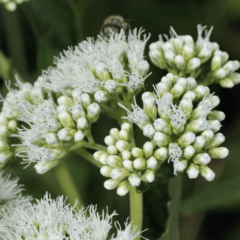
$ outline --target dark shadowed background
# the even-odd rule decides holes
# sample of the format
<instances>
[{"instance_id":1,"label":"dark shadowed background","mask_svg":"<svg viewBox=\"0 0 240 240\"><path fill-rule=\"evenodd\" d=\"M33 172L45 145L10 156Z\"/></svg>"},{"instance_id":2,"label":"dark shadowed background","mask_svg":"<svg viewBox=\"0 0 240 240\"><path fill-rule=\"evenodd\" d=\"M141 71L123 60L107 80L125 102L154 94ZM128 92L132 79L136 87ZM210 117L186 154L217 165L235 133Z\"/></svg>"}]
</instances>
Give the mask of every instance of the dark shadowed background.
<instances>
[{"instance_id":1,"label":"dark shadowed background","mask_svg":"<svg viewBox=\"0 0 240 240\"><path fill-rule=\"evenodd\" d=\"M0 86L2 93L7 94L3 79L11 79L14 83L14 74L18 73L25 81L34 82L41 72L53 64L53 57L58 55L62 50L74 45L90 36L95 37L99 32L105 18L113 14L120 14L131 22L132 28L141 27L152 34L148 44L157 40L160 33L168 33L171 25L179 35L190 34L195 40L197 36L197 24L215 26L211 36L211 41L219 43L221 50L228 52L231 60L240 60L240 0L110 0L29 0L29 2L20 5L16 11L12 13L6 11L3 6L0 6ZM180 228L180 240L240 240L240 115L240 85L230 89L224 89L217 85L210 86L211 91L220 97L221 103L217 109L225 112L226 116L221 131L226 137L224 145L229 148L230 154L225 160L214 159L209 166L216 172L216 179L212 182L206 182L201 176L196 180L189 180L184 173L182 196ZM104 177L99 174L100 170L71 153L66 159L74 180L83 198L85 205L98 204L99 211L107 206L110 212L116 209L120 216L116 218L123 224L129 214L128 196L119 197L114 190L110 191L103 188ZM168 180L172 175L172 167L166 162L158 172L156 179L144 196L144 228L150 229L143 234L150 239L157 239L165 229L168 214L166 205L169 199L168 192ZM26 186L26 193L40 199L48 191L54 197L63 193L57 181L54 169L43 175L37 175L32 165L24 170L19 159L13 165L12 176L20 176L20 182ZM102 143L110 128L117 127L117 123L106 116L102 115L97 123L93 125L93 133L96 137L97 142ZM152 75L146 80L147 90L152 90L152 84L157 82L167 73L151 65ZM148 61L148 45L145 54ZM138 142L139 147L143 144Z\"/></svg>"}]
</instances>

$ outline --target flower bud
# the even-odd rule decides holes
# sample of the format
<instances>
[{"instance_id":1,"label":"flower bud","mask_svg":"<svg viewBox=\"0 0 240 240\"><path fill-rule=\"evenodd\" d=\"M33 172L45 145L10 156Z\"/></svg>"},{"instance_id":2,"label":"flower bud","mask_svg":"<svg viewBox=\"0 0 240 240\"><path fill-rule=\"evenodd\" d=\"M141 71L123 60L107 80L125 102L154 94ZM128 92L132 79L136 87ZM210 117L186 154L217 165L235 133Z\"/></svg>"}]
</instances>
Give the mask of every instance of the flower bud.
<instances>
[{"instance_id":1,"label":"flower bud","mask_svg":"<svg viewBox=\"0 0 240 240\"><path fill-rule=\"evenodd\" d=\"M184 114L190 117L191 115L192 114L188 114L192 112L193 107L192 100L189 98L183 98L180 102L179 108L181 109Z\"/></svg>"},{"instance_id":2,"label":"flower bud","mask_svg":"<svg viewBox=\"0 0 240 240\"><path fill-rule=\"evenodd\" d=\"M150 142L146 142L143 146L144 157L145 156L147 158L151 157L153 155L153 151L154 147L152 143Z\"/></svg>"},{"instance_id":3,"label":"flower bud","mask_svg":"<svg viewBox=\"0 0 240 240\"><path fill-rule=\"evenodd\" d=\"M133 167L138 170L145 170L146 168L146 160L143 158L138 158L134 160L133 163Z\"/></svg>"},{"instance_id":4,"label":"flower bud","mask_svg":"<svg viewBox=\"0 0 240 240\"><path fill-rule=\"evenodd\" d=\"M40 161L36 164L34 166L35 169L38 174L43 174L45 173L56 166L59 162L58 160L53 160L51 161Z\"/></svg>"},{"instance_id":5,"label":"flower bud","mask_svg":"<svg viewBox=\"0 0 240 240\"><path fill-rule=\"evenodd\" d=\"M130 160L124 160L123 163L123 167L132 172L134 171L133 166L133 162Z\"/></svg>"},{"instance_id":6,"label":"flower bud","mask_svg":"<svg viewBox=\"0 0 240 240\"><path fill-rule=\"evenodd\" d=\"M130 181L131 186L135 186L136 187L140 185L141 181L141 179L137 173L134 173L130 174L130 176L128 178L129 183Z\"/></svg>"},{"instance_id":7,"label":"flower bud","mask_svg":"<svg viewBox=\"0 0 240 240\"><path fill-rule=\"evenodd\" d=\"M81 89L79 88L75 88L72 92L72 94L71 94L74 100L74 102L75 104L79 102L81 102L81 95L83 94Z\"/></svg>"},{"instance_id":8,"label":"flower bud","mask_svg":"<svg viewBox=\"0 0 240 240\"><path fill-rule=\"evenodd\" d=\"M178 142L179 146L183 148L184 147L186 147L191 144L195 141L195 134L191 132L186 132L188 133L184 133L178 140Z\"/></svg>"},{"instance_id":9,"label":"flower bud","mask_svg":"<svg viewBox=\"0 0 240 240\"><path fill-rule=\"evenodd\" d=\"M222 126L220 122L217 120L208 120L208 128L212 130L214 133L220 130L221 126Z\"/></svg>"},{"instance_id":10,"label":"flower bud","mask_svg":"<svg viewBox=\"0 0 240 240\"><path fill-rule=\"evenodd\" d=\"M62 104L57 107L57 111L58 113L62 111L66 111L66 112L70 109L65 105Z\"/></svg>"},{"instance_id":11,"label":"flower bud","mask_svg":"<svg viewBox=\"0 0 240 240\"><path fill-rule=\"evenodd\" d=\"M209 143L205 145L205 148L208 149L214 148L219 146L225 141L225 137L222 133L218 133L216 134L215 134L213 138L208 142Z\"/></svg>"},{"instance_id":12,"label":"flower bud","mask_svg":"<svg viewBox=\"0 0 240 240\"><path fill-rule=\"evenodd\" d=\"M234 83L230 80L232 79L226 78L225 78L221 80L220 79L219 84L224 88L230 88L234 87Z\"/></svg>"},{"instance_id":13,"label":"flower bud","mask_svg":"<svg viewBox=\"0 0 240 240\"><path fill-rule=\"evenodd\" d=\"M214 120L223 121L225 119L225 115L224 112L215 110L211 112L208 116L208 120Z\"/></svg>"},{"instance_id":14,"label":"flower bud","mask_svg":"<svg viewBox=\"0 0 240 240\"><path fill-rule=\"evenodd\" d=\"M58 113L58 117L63 127L68 128L75 128L75 123L69 113L65 111L62 111Z\"/></svg>"},{"instance_id":15,"label":"flower bud","mask_svg":"<svg viewBox=\"0 0 240 240\"><path fill-rule=\"evenodd\" d=\"M102 168L101 166L100 172L103 176L107 177L111 177L111 172L113 168L108 166L103 166Z\"/></svg>"},{"instance_id":16,"label":"flower bud","mask_svg":"<svg viewBox=\"0 0 240 240\"><path fill-rule=\"evenodd\" d=\"M117 155L118 154L118 150L115 145L109 145L107 149L107 152L111 155Z\"/></svg>"},{"instance_id":17,"label":"flower bud","mask_svg":"<svg viewBox=\"0 0 240 240\"><path fill-rule=\"evenodd\" d=\"M58 140L57 134L53 133L50 133L46 134L46 140L47 144L52 145L60 144L59 139Z\"/></svg>"},{"instance_id":18,"label":"flower bud","mask_svg":"<svg viewBox=\"0 0 240 240\"><path fill-rule=\"evenodd\" d=\"M91 104L91 99L89 95L90 94L84 93L82 95L81 93L80 100L82 105L85 110L87 110L89 105Z\"/></svg>"},{"instance_id":19,"label":"flower bud","mask_svg":"<svg viewBox=\"0 0 240 240\"><path fill-rule=\"evenodd\" d=\"M182 94L186 91L186 87L183 85L179 83L177 83L177 85L176 83L172 89L171 89L170 93L173 95L174 99L176 99L180 98Z\"/></svg>"},{"instance_id":20,"label":"flower bud","mask_svg":"<svg viewBox=\"0 0 240 240\"><path fill-rule=\"evenodd\" d=\"M98 90L94 95L95 100L100 103L105 103L109 101L110 100L110 96L109 95L106 91Z\"/></svg>"},{"instance_id":21,"label":"flower bud","mask_svg":"<svg viewBox=\"0 0 240 240\"><path fill-rule=\"evenodd\" d=\"M124 159L129 160L132 158L132 155L130 151L124 150L121 154L123 159L126 160Z\"/></svg>"},{"instance_id":22,"label":"flower bud","mask_svg":"<svg viewBox=\"0 0 240 240\"><path fill-rule=\"evenodd\" d=\"M8 123L8 122L7 118L2 114L4 113L0 113L0 125L3 125Z\"/></svg>"},{"instance_id":23,"label":"flower bud","mask_svg":"<svg viewBox=\"0 0 240 240\"><path fill-rule=\"evenodd\" d=\"M186 61L188 61L193 58L194 54L194 48L193 44L189 43L191 44L185 44L183 47L182 54Z\"/></svg>"},{"instance_id":24,"label":"flower bud","mask_svg":"<svg viewBox=\"0 0 240 240\"><path fill-rule=\"evenodd\" d=\"M78 118L77 121L77 128L80 130L84 130L89 126L86 118L84 117L80 117L82 118Z\"/></svg>"},{"instance_id":25,"label":"flower bud","mask_svg":"<svg viewBox=\"0 0 240 240\"><path fill-rule=\"evenodd\" d=\"M148 116L153 122L156 118L157 114L157 108L155 104L155 98L152 96L148 96L143 99L143 108L146 115L148 115Z\"/></svg>"},{"instance_id":26,"label":"flower bud","mask_svg":"<svg viewBox=\"0 0 240 240\"><path fill-rule=\"evenodd\" d=\"M201 118L200 118L196 120L194 120L190 122L186 125L185 132L192 132L196 134L197 133L203 131L207 128L208 124L207 126L207 121L205 119Z\"/></svg>"},{"instance_id":27,"label":"flower bud","mask_svg":"<svg viewBox=\"0 0 240 240\"><path fill-rule=\"evenodd\" d=\"M209 154L205 153L198 153L200 154L196 154L193 159L193 162L196 164L203 165L207 165L211 160L211 156L210 158Z\"/></svg>"},{"instance_id":28,"label":"flower bud","mask_svg":"<svg viewBox=\"0 0 240 240\"><path fill-rule=\"evenodd\" d=\"M184 70L186 67L186 62L183 56L179 55L178 55L174 58L174 62L176 66L179 71L184 71Z\"/></svg>"},{"instance_id":29,"label":"flower bud","mask_svg":"<svg viewBox=\"0 0 240 240\"><path fill-rule=\"evenodd\" d=\"M17 123L15 120L10 120L8 123L8 129L13 132L16 131Z\"/></svg>"},{"instance_id":30,"label":"flower bud","mask_svg":"<svg viewBox=\"0 0 240 240\"><path fill-rule=\"evenodd\" d=\"M119 184L117 191L117 193L119 196L123 196L126 195L129 191L130 189L129 184L127 180L123 181Z\"/></svg>"},{"instance_id":31,"label":"flower bud","mask_svg":"<svg viewBox=\"0 0 240 240\"><path fill-rule=\"evenodd\" d=\"M74 138L75 142L82 141L83 140L85 136L81 130L79 130L74 134Z\"/></svg>"},{"instance_id":32,"label":"flower bud","mask_svg":"<svg viewBox=\"0 0 240 240\"><path fill-rule=\"evenodd\" d=\"M206 139L202 136L197 136L195 141L193 145L194 149L195 147L196 152L200 152L204 146L206 142Z\"/></svg>"},{"instance_id":33,"label":"flower bud","mask_svg":"<svg viewBox=\"0 0 240 240\"><path fill-rule=\"evenodd\" d=\"M160 118L159 118L155 120L153 124L157 132L158 131L162 132L169 135L171 135L172 134L171 125L169 124L164 120Z\"/></svg>"},{"instance_id":34,"label":"flower bud","mask_svg":"<svg viewBox=\"0 0 240 240\"><path fill-rule=\"evenodd\" d=\"M205 166L201 166L199 167L200 173L207 181L211 181L215 178L215 174L209 167Z\"/></svg>"},{"instance_id":35,"label":"flower bud","mask_svg":"<svg viewBox=\"0 0 240 240\"><path fill-rule=\"evenodd\" d=\"M3 151L5 152L0 152L0 165L3 164L3 166L6 162L7 164L7 162L14 154L12 152L8 151Z\"/></svg>"},{"instance_id":36,"label":"flower bud","mask_svg":"<svg viewBox=\"0 0 240 240\"><path fill-rule=\"evenodd\" d=\"M201 61L201 64L205 63L211 56L212 54L212 50L208 49L210 48L204 47L203 47L198 54L197 58L198 57Z\"/></svg>"},{"instance_id":37,"label":"flower bud","mask_svg":"<svg viewBox=\"0 0 240 240\"><path fill-rule=\"evenodd\" d=\"M117 141L116 139L109 135L105 137L104 140L105 144L109 146L111 145L115 145Z\"/></svg>"},{"instance_id":38,"label":"flower bud","mask_svg":"<svg viewBox=\"0 0 240 240\"><path fill-rule=\"evenodd\" d=\"M150 183L154 181L155 179L155 174L154 170L147 169L145 173L144 174L144 178Z\"/></svg>"},{"instance_id":39,"label":"flower bud","mask_svg":"<svg viewBox=\"0 0 240 240\"><path fill-rule=\"evenodd\" d=\"M102 154L106 154L106 152L104 151L96 151L93 155L93 156L96 161L99 161L99 157L100 158Z\"/></svg>"},{"instance_id":40,"label":"flower bud","mask_svg":"<svg viewBox=\"0 0 240 240\"><path fill-rule=\"evenodd\" d=\"M9 150L10 147L9 146L6 141L2 140L0 140L0 152L2 152L8 150Z\"/></svg>"},{"instance_id":41,"label":"flower bud","mask_svg":"<svg viewBox=\"0 0 240 240\"><path fill-rule=\"evenodd\" d=\"M187 72L185 73L189 73L197 69L201 64L201 62L199 58L192 58L188 61L187 66L185 71Z\"/></svg>"},{"instance_id":42,"label":"flower bud","mask_svg":"<svg viewBox=\"0 0 240 240\"><path fill-rule=\"evenodd\" d=\"M34 103L38 103L42 102L44 98L44 94L42 88L43 87L40 87L34 86L31 91L31 99Z\"/></svg>"},{"instance_id":43,"label":"flower bud","mask_svg":"<svg viewBox=\"0 0 240 240\"><path fill-rule=\"evenodd\" d=\"M2 137L7 135L8 133L8 129L6 125L0 125L0 135L1 139Z\"/></svg>"},{"instance_id":44,"label":"flower bud","mask_svg":"<svg viewBox=\"0 0 240 240\"><path fill-rule=\"evenodd\" d=\"M240 74L238 73L231 73L228 77L235 85L240 83Z\"/></svg>"},{"instance_id":45,"label":"flower bud","mask_svg":"<svg viewBox=\"0 0 240 240\"><path fill-rule=\"evenodd\" d=\"M170 86L168 82L160 82L156 85L157 91L157 92L161 98L163 95L163 94L170 91Z\"/></svg>"},{"instance_id":46,"label":"flower bud","mask_svg":"<svg viewBox=\"0 0 240 240\"><path fill-rule=\"evenodd\" d=\"M150 58L153 63L153 64L162 69L166 69L168 67L165 60L164 60L162 55L160 51L159 53L159 50L155 49L151 50L150 49L149 56Z\"/></svg>"},{"instance_id":47,"label":"flower bud","mask_svg":"<svg viewBox=\"0 0 240 240\"><path fill-rule=\"evenodd\" d=\"M140 148L134 147L131 152L133 157L135 158L139 158L144 156L143 150Z\"/></svg>"},{"instance_id":48,"label":"flower bud","mask_svg":"<svg viewBox=\"0 0 240 240\"><path fill-rule=\"evenodd\" d=\"M72 98L66 96L62 96L57 99L58 105L64 105L70 108L74 105L74 102Z\"/></svg>"},{"instance_id":49,"label":"flower bud","mask_svg":"<svg viewBox=\"0 0 240 240\"><path fill-rule=\"evenodd\" d=\"M99 62L96 66L95 68L97 75L97 76L101 81L105 82L110 79L111 79L111 76L106 66L103 62Z\"/></svg>"},{"instance_id":50,"label":"flower bud","mask_svg":"<svg viewBox=\"0 0 240 240\"><path fill-rule=\"evenodd\" d=\"M193 158L191 157L195 154L195 150L193 146L192 148L191 144L190 146L187 146L183 151L183 155L182 153L183 157L183 158L188 159Z\"/></svg>"},{"instance_id":51,"label":"flower bud","mask_svg":"<svg viewBox=\"0 0 240 240\"><path fill-rule=\"evenodd\" d=\"M215 148L211 149L208 151L209 155L213 158L224 158L228 156L229 152L229 150L227 148L223 147L218 147L220 148Z\"/></svg>"},{"instance_id":52,"label":"flower bud","mask_svg":"<svg viewBox=\"0 0 240 240\"><path fill-rule=\"evenodd\" d=\"M127 142L123 140L119 140L116 142L116 146L119 151L122 152L125 150L127 150L127 151L131 149L130 146L131 145Z\"/></svg>"},{"instance_id":53,"label":"flower bud","mask_svg":"<svg viewBox=\"0 0 240 240\"><path fill-rule=\"evenodd\" d=\"M188 98L186 99L191 99L191 101L194 101L196 96L194 92L193 91L189 91L185 93L182 98L183 99Z\"/></svg>"},{"instance_id":54,"label":"flower bud","mask_svg":"<svg viewBox=\"0 0 240 240\"><path fill-rule=\"evenodd\" d=\"M221 56L215 56L212 58L211 67L211 71L215 72L216 71L221 68L222 64L222 61Z\"/></svg>"},{"instance_id":55,"label":"flower bud","mask_svg":"<svg viewBox=\"0 0 240 240\"><path fill-rule=\"evenodd\" d=\"M94 103L90 104L87 108L87 120L91 123L93 123L97 121L101 112L101 110L100 106L96 103Z\"/></svg>"},{"instance_id":56,"label":"flower bud","mask_svg":"<svg viewBox=\"0 0 240 240\"><path fill-rule=\"evenodd\" d=\"M190 77L189 77L185 80L187 80L187 86L188 92L190 90L194 90L196 88L197 84L196 80L194 78Z\"/></svg>"},{"instance_id":57,"label":"flower bud","mask_svg":"<svg viewBox=\"0 0 240 240\"><path fill-rule=\"evenodd\" d=\"M106 165L107 164L108 164L107 160L109 156L109 154L105 152L104 153L100 155L99 160L99 162ZM115 167L120 165L114 164L116 165L113 164L109 166Z\"/></svg>"},{"instance_id":58,"label":"flower bud","mask_svg":"<svg viewBox=\"0 0 240 240\"><path fill-rule=\"evenodd\" d=\"M86 115L86 114L81 105L82 104L76 104L78 105L74 105L71 109L70 107L70 111L72 114L72 116L75 121L78 121L76 120L82 117L85 117Z\"/></svg>"},{"instance_id":59,"label":"flower bud","mask_svg":"<svg viewBox=\"0 0 240 240\"><path fill-rule=\"evenodd\" d=\"M168 145L169 141L169 137L165 134L160 132L156 132L153 138L156 143L159 147L163 147Z\"/></svg>"},{"instance_id":60,"label":"flower bud","mask_svg":"<svg viewBox=\"0 0 240 240\"><path fill-rule=\"evenodd\" d=\"M110 136L111 136L115 139L120 140L119 134L119 130L116 128L112 128L110 131Z\"/></svg>"},{"instance_id":61,"label":"flower bud","mask_svg":"<svg viewBox=\"0 0 240 240\"><path fill-rule=\"evenodd\" d=\"M111 178L117 180L123 180L129 176L130 174L130 173L127 169L123 168L121 168L117 167L119 168L114 168L111 172Z\"/></svg>"},{"instance_id":62,"label":"flower bud","mask_svg":"<svg viewBox=\"0 0 240 240\"><path fill-rule=\"evenodd\" d=\"M199 173L199 168L196 164L192 163L191 163L187 169L187 171L186 171L188 175L188 176L190 179L194 179L198 177Z\"/></svg>"},{"instance_id":63,"label":"flower bud","mask_svg":"<svg viewBox=\"0 0 240 240\"><path fill-rule=\"evenodd\" d=\"M166 148L162 147L158 149L154 152L154 155L155 159L159 162L164 162L168 157L168 152Z\"/></svg>"},{"instance_id":64,"label":"flower bud","mask_svg":"<svg viewBox=\"0 0 240 240\"><path fill-rule=\"evenodd\" d=\"M106 180L104 183L104 187L108 190L111 190L117 188L121 181L120 180L108 179L110 180Z\"/></svg>"},{"instance_id":65,"label":"flower bud","mask_svg":"<svg viewBox=\"0 0 240 240\"><path fill-rule=\"evenodd\" d=\"M118 167L120 166L121 168L122 164L122 158L120 156L116 155L111 155L107 157L107 164L112 167Z\"/></svg>"},{"instance_id":66,"label":"flower bud","mask_svg":"<svg viewBox=\"0 0 240 240\"><path fill-rule=\"evenodd\" d=\"M175 66L174 65L174 62L175 56L174 52L173 52L169 50L169 51L164 52L164 56L167 61L167 64L171 67Z\"/></svg>"},{"instance_id":67,"label":"flower bud","mask_svg":"<svg viewBox=\"0 0 240 240\"><path fill-rule=\"evenodd\" d=\"M58 137L60 140L69 141L73 139L74 137L75 132L76 134L76 130L71 128L64 128L58 131Z\"/></svg>"},{"instance_id":68,"label":"flower bud","mask_svg":"<svg viewBox=\"0 0 240 240\"><path fill-rule=\"evenodd\" d=\"M208 91L209 90L205 87L201 85L198 85L193 91L195 94L195 102L198 101L203 98Z\"/></svg>"},{"instance_id":69,"label":"flower bud","mask_svg":"<svg viewBox=\"0 0 240 240\"><path fill-rule=\"evenodd\" d=\"M180 161L174 162L174 174L177 175L177 172L183 172L186 168L188 164L189 163L185 160L183 159Z\"/></svg>"},{"instance_id":70,"label":"flower bud","mask_svg":"<svg viewBox=\"0 0 240 240\"><path fill-rule=\"evenodd\" d=\"M143 135L151 139L152 139L152 138L156 131L155 131L154 127L150 124L146 124L143 128Z\"/></svg>"},{"instance_id":71,"label":"flower bud","mask_svg":"<svg viewBox=\"0 0 240 240\"><path fill-rule=\"evenodd\" d=\"M166 82L171 89L176 83L176 80L173 74L172 73L168 73L167 75L161 78L161 82Z\"/></svg>"},{"instance_id":72,"label":"flower bud","mask_svg":"<svg viewBox=\"0 0 240 240\"><path fill-rule=\"evenodd\" d=\"M147 160L147 168L152 169L154 170L156 167L158 163L156 159L152 156Z\"/></svg>"},{"instance_id":73,"label":"flower bud","mask_svg":"<svg viewBox=\"0 0 240 240\"><path fill-rule=\"evenodd\" d=\"M140 75L143 75L141 76L145 77L149 71L150 65L149 67L149 63L145 60L142 60L138 63L137 68L137 69Z\"/></svg>"},{"instance_id":74,"label":"flower bud","mask_svg":"<svg viewBox=\"0 0 240 240\"><path fill-rule=\"evenodd\" d=\"M111 80L109 80L104 84L104 88L111 94L116 94L117 90L117 86L118 88L116 81L109 79Z\"/></svg>"},{"instance_id":75,"label":"flower bud","mask_svg":"<svg viewBox=\"0 0 240 240\"><path fill-rule=\"evenodd\" d=\"M216 79L220 79L225 78L226 74L226 71L222 68L218 69L217 71L213 72L213 77L218 78Z\"/></svg>"},{"instance_id":76,"label":"flower bud","mask_svg":"<svg viewBox=\"0 0 240 240\"><path fill-rule=\"evenodd\" d=\"M129 134L126 130L120 130L119 133L119 138L122 140L129 142L132 140L132 136L130 135Z\"/></svg>"}]
</instances>

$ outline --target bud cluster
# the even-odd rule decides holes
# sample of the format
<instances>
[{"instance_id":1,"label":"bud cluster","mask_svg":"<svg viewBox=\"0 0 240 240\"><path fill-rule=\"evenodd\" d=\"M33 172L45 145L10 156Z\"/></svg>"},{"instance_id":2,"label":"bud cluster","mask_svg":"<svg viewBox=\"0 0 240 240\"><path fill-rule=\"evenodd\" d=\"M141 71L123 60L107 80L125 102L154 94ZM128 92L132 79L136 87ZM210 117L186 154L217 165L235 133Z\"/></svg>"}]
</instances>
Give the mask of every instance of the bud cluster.
<instances>
[{"instance_id":1,"label":"bud cluster","mask_svg":"<svg viewBox=\"0 0 240 240\"><path fill-rule=\"evenodd\" d=\"M154 181L155 177L155 172L168 156L167 149L163 147L159 148L154 151L155 146L152 142L147 142L144 144L142 149L137 147L132 147L132 142L133 138L131 125L128 123L123 123L120 132L118 129L114 128L110 130L110 134L105 138L105 142L108 147L106 151L98 151L93 154L94 158L98 161L104 165L100 171L103 176L111 178L104 183L105 189L112 189L117 188L117 194L122 196L128 193L130 189L130 186L139 187L142 181L150 183Z\"/></svg>"},{"instance_id":2,"label":"bud cluster","mask_svg":"<svg viewBox=\"0 0 240 240\"><path fill-rule=\"evenodd\" d=\"M20 4L29 0L0 0L0 5L1 3L4 4L5 8L9 11L15 11L17 7L17 4Z\"/></svg>"},{"instance_id":3,"label":"bud cluster","mask_svg":"<svg viewBox=\"0 0 240 240\"><path fill-rule=\"evenodd\" d=\"M142 95L143 109L138 106L136 102L133 106L133 112L128 111L126 119L138 125L143 130L143 135L151 139L160 149L164 148L167 149L169 160L173 162L174 168L174 175L185 170L190 178L195 178L200 174L209 181L213 180L215 174L207 165L211 160L211 158L225 158L228 154L228 149L224 147L218 147L226 140L222 133L217 133L221 127L221 122L225 117L225 113L213 109L220 103L220 99L209 92L209 88L197 84L194 78L178 78L169 72L155 87L155 93L146 92Z\"/></svg>"},{"instance_id":4,"label":"bud cluster","mask_svg":"<svg viewBox=\"0 0 240 240\"><path fill-rule=\"evenodd\" d=\"M174 74L180 77L185 77L190 76L195 78L199 84L206 85L213 83L219 83L222 87L229 88L240 82L240 74L234 72L240 68L239 61L228 61L229 57L227 53L219 50L219 45L215 42L210 42L209 40L213 27L209 31L205 30L206 26L204 27L198 24L198 38L196 43L190 35L179 36L171 27L170 34L170 39L165 34L166 41L165 43L161 34L159 38L159 41L149 45L150 50L149 54L150 58L155 65L161 69L165 69ZM202 36L204 29L205 31L205 37Z\"/></svg>"}]
</instances>

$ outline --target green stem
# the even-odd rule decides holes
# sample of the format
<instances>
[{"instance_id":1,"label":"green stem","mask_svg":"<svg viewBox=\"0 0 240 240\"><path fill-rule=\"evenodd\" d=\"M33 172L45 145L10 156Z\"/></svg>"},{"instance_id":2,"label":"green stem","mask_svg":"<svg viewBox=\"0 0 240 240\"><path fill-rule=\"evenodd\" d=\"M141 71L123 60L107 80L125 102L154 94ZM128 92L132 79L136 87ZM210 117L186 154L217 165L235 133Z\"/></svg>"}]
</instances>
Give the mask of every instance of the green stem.
<instances>
[{"instance_id":1,"label":"green stem","mask_svg":"<svg viewBox=\"0 0 240 240\"><path fill-rule=\"evenodd\" d=\"M103 166L100 162L96 161L92 155L92 154L85 150L85 149L82 148L80 149L75 150L75 153L87 160L99 168L101 168Z\"/></svg>"},{"instance_id":2,"label":"green stem","mask_svg":"<svg viewBox=\"0 0 240 240\"><path fill-rule=\"evenodd\" d=\"M132 223L139 228L136 229L139 231L141 231L142 227L143 211L143 204L142 197L143 197L142 193L137 193L136 189L135 187L131 187L130 190L130 222L134 222ZM140 240L140 237L138 237L134 240Z\"/></svg>"},{"instance_id":3,"label":"green stem","mask_svg":"<svg viewBox=\"0 0 240 240\"><path fill-rule=\"evenodd\" d=\"M73 206L77 198L78 201L78 205L79 209L83 206L83 202L79 193L77 187L74 182L69 171L66 163L66 159L62 159L62 160L55 169L56 176L59 184L64 194L68 197L68 200Z\"/></svg>"},{"instance_id":4,"label":"green stem","mask_svg":"<svg viewBox=\"0 0 240 240\"><path fill-rule=\"evenodd\" d=\"M69 151L77 150L83 147L92 149L97 150L106 151L107 148L104 146L100 144L92 143L84 141L83 141L79 142L79 143L72 146L68 148L68 152Z\"/></svg>"},{"instance_id":5,"label":"green stem","mask_svg":"<svg viewBox=\"0 0 240 240\"><path fill-rule=\"evenodd\" d=\"M94 145L95 141L91 133L90 132L87 136L87 138L89 142L89 143L93 143Z\"/></svg>"}]
</instances>

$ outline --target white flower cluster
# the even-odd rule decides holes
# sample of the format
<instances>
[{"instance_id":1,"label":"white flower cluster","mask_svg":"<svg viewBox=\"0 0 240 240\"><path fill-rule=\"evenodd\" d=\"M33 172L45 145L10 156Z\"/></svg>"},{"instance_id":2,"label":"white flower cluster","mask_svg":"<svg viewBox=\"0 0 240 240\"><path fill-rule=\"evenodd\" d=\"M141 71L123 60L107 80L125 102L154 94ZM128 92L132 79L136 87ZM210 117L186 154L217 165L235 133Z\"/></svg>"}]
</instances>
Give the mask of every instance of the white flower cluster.
<instances>
[{"instance_id":1,"label":"white flower cluster","mask_svg":"<svg viewBox=\"0 0 240 240\"><path fill-rule=\"evenodd\" d=\"M86 209L77 210L76 205L72 207L66 204L66 200L63 196L59 197L55 200L51 199L50 195L46 194L43 199L39 200L33 204L29 203L24 206L18 207L14 209L8 209L5 211L0 213L0 240L17 240L21 239L42 240L48 239L49 240L63 240L61 239L70 240L104 240L108 238L109 231L112 227L112 218L117 215L114 211L110 216L107 211L105 214L104 210L101 215L97 212L96 207L91 205ZM136 227L126 223L126 227L125 230L117 229L117 235L111 237L111 240L133 240L141 234L141 231L136 232Z\"/></svg>"},{"instance_id":2,"label":"white flower cluster","mask_svg":"<svg viewBox=\"0 0 240 240\"><path fill-rule=\"evenodd\" d=\"M168 153L165 148L161 148L154 151L155 145L150 142L146 142L143 147L143 149L135 147L131 145L133 138L131 125L128 123L123 123L120 132L118 129L114 128L110 130L110 134L105 138L105 142L108 146L107 151L98 151L93 154L94 158L98 161L104 165L100 171L103 176L112 178L104 182L104 187L109 190L117 188L117 194L121 196L125 195L129 192L130 186L137 187L141 185L141 181L152 183L155 178L155 172L159 167L168 157Z\"/></svg>"},{"instance_id":3,"label":"white flower cluster","mask_svg":"<svg viewBox=\"0 0 240 240\"><path fill-rule=\"evenodd\" d=\"M195 78L199 84L206 85L213 83L219 83L222 87L231 88L240 82L240 74L234 72L239 69L240 65L239 61L228 61L229 57L227 53L219 50L219 45L215 42L211 42L209 40L213 27L208 32L205 26L198 25L198 38L196 43L190 35L179 36L171 27L170 34L170 38L166 35L160 35L157 42L150 44L150 50L149 54L150 58L155 65L162 69L165 69L174 74L180 77L185 77L190 76ZM205 37L202 36L205 29ZM167 40L164 42L163 37Z\"/></svg>"},{"instance_id":4,"label":"white flower cluster","mask_svg":"<svg viewBox=\"0 0 240 240\"><path fill-rule=\"evenodd\" d=\"M214 172L207 166L212 158L225 158L228 154L228 149L224 147L218 147L226 140L222 133L217 133L221 127L220 121L224 120L225 115L222 111L212 110L220 103L220 99L209 92L209 88L197 84L194 78L180 78L170 73L168 73L155 88L155 93L145 92L142 96L143 110L136 103L133 107L133 112L128 111L126 119L138 125L143 132L143 135L151 139L151 143L159 148L158 150L167 154L174 165L174 174L177 174L177 171L181 172L185 170L190 178L197 178L199 173L209 181L213 180L215 176ZM146 158L142 164L144 169L147 169L149 160ZM155 151L153 156L157 159ZM154 165L158 165L157 160ZM112 172L109 176L113 177Z\"/></svg>"},{"instance_id":5,"label":"white flower cluster","mask_svg":"<svg viewBox=\"0 0 240 240\"><path fill-rule=\"evenodd\" d=\"M15 11L17 7L17 5L27 1L29 0L0 0L0 5L1 3L4 4L5 8L9 11Z\"/></svg>"},{"instance_id":6,"label":"white flower cluster","mask_svg":"<svg viewBox=\"0 0 240 240\"><path fill-rule=\"evenodd\" d=\"M109 101L112 95L125 94L136 94L141 88L147 75L149 68L149 64L144 58L144 50L146 43L150 36L143 35L143 40L141 40L141 36L144 31L140 29L140 30L135 29L131 32L130 30L127 40L123 30L119 33L112 33L107 40L99 35L96 41L92 38L88 38L87 41L84 41L74 48L70 48L62 53L60 57L55 59L56 68L51 67L47 70L43 72L43 86L50 90L67 95L71 94L72 90L92 94L93 98L98 102L105 102Z\"/></svg>"},{"instance_id":7,"label":"white flower cluster","mask_svg":"<svg viewBox=\"0 0 240 240\"><path fill-rule=\"evenodd\" d=\"M22 207L28 204L32 199L31 197L27 196L22 196L23 186L18 184L18 178L12 179L10 181L10 175L3 175L1 172L0 175L0 212L5 211L3 210L9 209L11 210L17 207Z\"/></svg>"}]
</instances>

